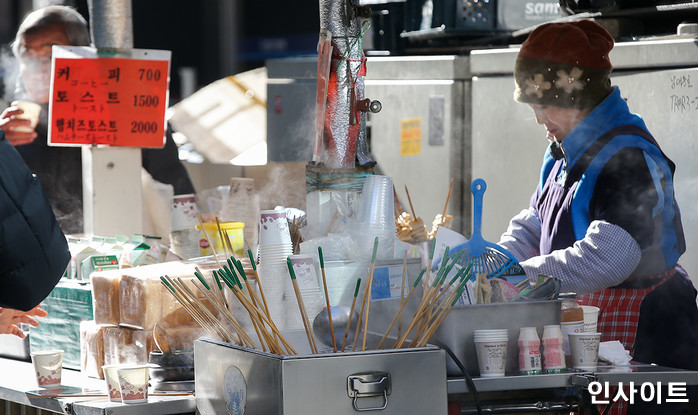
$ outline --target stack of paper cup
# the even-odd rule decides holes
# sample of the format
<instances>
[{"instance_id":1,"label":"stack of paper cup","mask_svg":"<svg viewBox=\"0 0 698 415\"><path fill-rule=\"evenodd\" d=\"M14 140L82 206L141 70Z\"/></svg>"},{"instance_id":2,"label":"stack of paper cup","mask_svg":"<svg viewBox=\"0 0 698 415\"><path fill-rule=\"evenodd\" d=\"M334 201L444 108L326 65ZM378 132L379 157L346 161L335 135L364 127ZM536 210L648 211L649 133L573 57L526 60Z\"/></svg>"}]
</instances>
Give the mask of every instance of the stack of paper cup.
<instances>
[{"instance_id":1,"label":"stack of paper cup","mask_svg":"<svg viewBox=\"0 0 698 415\"><path fill-rule=\"evenodd\" d=\"M481 377L497 377L504 376L507 358L508 334L508 329L483 329L479 330L474 330L474 339Z\"/></svg>"},{"instance_id":2,"label":"stack of paper cup","mask_svg":"<svg viewBox=\"0 0 698 415\"><path fill-rule=\"evenodd\" d=\"M198 231L196 230L198 210L196 202L196 196L193 194L185 194L181 195L175 195L172 200L171 209L171 229L170 236L172 251L177 255L184 259L200 257Z\"/></svg>"},{"instance_id":3,"label":"stack of paper cup","mask_svg":"<svg viewBox=\"0 0 698 415\"><path fill-rule=\"evenodd\" d=\"M287 266L287 258L292 255L292 244L285 211L280 209L278 210L262 210L260 218L260 225L259 244L257 250L259 263L258 268L259 281L264 292L272 319L279 329L285 328L286 316L286 298L295 298Z\"/></svg>"},{"instance_id":4,"label":"stack of paper cup","mask_svg":"<svg viewBox=\"0 0 698 415\"><path fill-rule=\"evenodd\" d=\"M229 191L227 198L223 201L223 205L220 212L221 220L226 221L245 222L244 235L244 239L249 248L254 251L258 243L259 229L258 219L260 215L259 200L259 196L255 193L254 179L250 178L239 178L235 177L231 179Z\"/></svg>"}]
</instances>

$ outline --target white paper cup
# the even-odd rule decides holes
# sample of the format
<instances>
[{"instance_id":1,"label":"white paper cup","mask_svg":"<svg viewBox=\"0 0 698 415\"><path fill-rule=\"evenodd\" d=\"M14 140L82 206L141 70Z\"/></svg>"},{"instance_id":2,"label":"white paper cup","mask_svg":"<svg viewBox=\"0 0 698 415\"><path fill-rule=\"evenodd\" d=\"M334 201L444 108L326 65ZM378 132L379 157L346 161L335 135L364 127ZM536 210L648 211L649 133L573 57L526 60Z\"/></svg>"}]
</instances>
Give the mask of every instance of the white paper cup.
<instances>
[{"instance_id":1,"label":"white paper cup","mask_svg":"<svg viewBox=\"0 0 698 415\"><path fill-rule=\"evenodd\" d=\"M149 365L137 365L135 366L130 366L120 367L117 369L119 384L121 392L121 399L124 404L142 403L147 402L148 398Z\"/></svg>"},{"instance_id":2,"label":"white paper cup","mask_svg":"<svg viewBox=\"0 0 698 415\"><path fill-rule=\"evenodd\" d=\"M507 358L507 340L501 341L475 341L477 357L481 376L484 377L501 377L505 375L505 370Z\"/></svg>"},{"instance_id":3,"label":"white paper cup","mask_svg":"<svg viewBox=\"0 0 698 415\"><path fill-rule=\"evenodd\" d=\"M10 105L19 108L24 112L21 114L16 116L16 118L21 119L28 119L31 123L31 127L15 127L14 130L24 132L33 132L38 122L41 110L41 106L36 103L28 101L13 101Z\"/></svg>"},{"instance_id":4,"label":"white paper cup","mask_svg":"<svg viewBox=\"0 0 698 415\"><path fill-rule=\"evenodd\" d=\"M584 332L589 333L594 333L598 331L598 318L600 310L598 307L592 306L588 306L584 305L580 307L583 309L584 317Z\"/></svg>"},{"instance_id":5,"label":"white paper cup","mask_svg":"<svg viewBox=\"0 0 698 415\"><path fill-rule=\"evenodd\" d=\"M575 369L586 370L595 370L597 367L599 344L600 344L601 333L595 332L597 333L570 333L569 338L572 362L572 367Z\"/></svg>"},{"instance_id":6,"label":"white paper cup","mask_svg":"<svg viewBox=\"0 0 698 415\"><path fill-rule=\"evenodd\" d=\"M63 357L63 350L47 350L44 351L31 352L31 359L34 366L37 382L40 387L53 387L60 385L61 381Z\"/></svg>"},{"instance_id":7,"label":"white paper cup","mask_svg":"<svg viewBox=\"0 0 698 415\"><path fill-rule=\"evenodd\" d=\"M104 365L102 367L106 382L108 395L111 402L122 402L121 393L118 376L118 370L119 365Z\"/></svg>"},{"instance_id":8,"label":"white paper cup","mask_svg":"<svg viewBox=\"0 0 698 415\"><path fill-rule=\"evenodd\" d=\"M198 208L196 202L196 194L183 194L181 195L176 195L172 198L171 211L171 229L175 231L178 230L192 229L199 223L197 218Z\"/></svg>"},{"instance_id":9,"label":"white paper cup","mask_svg":"<svg viewBox=\"0 0 698 415\"><path fill-rule=\"evenodd\" d=\"M282 245L291 244L292 242L285 211L283 210L262 210L260 218L260 226L259 245Z\"/></svg>"},{"instance_id":10,"label":"white paper cup","mask_svg":"<svg viewBox=\"0 0 698 415\"><path fill-rule=\"evenodd\" d=\"M319 286L317 274L314 257L312 255L304 254L299 254L297 255L291 255L290 258L291 262L300 290L318 290Z\"/></svg>"}]
</instances>

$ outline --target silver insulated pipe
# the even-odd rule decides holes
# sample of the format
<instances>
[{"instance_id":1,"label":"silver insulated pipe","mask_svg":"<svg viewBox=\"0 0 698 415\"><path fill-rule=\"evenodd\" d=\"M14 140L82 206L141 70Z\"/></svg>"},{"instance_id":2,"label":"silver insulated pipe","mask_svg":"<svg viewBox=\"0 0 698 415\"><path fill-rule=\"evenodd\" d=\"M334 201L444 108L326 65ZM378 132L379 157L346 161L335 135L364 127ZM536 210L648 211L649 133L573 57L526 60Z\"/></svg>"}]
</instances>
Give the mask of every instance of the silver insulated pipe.
<instances>
[{"instance_id":1,"label":"silver insulated pipe","mask_svg":"<svg viewBox=\"0 0 698 415\"><path fill-rule=\"evenodd\" d=\"M133 48L133 32L131 0L88 0L91 36L95 47L99 49L121 49L125 50Z\"/></svg>"},{"instance_id":2,"label":"silver insulated pipe","mask_svg":"<svg viewBox=\"0 0 698 415\"><path fill-rule=\"evenodd\" d=\"M357 109L357 103L363 99L365 63L361 40L361 24L357 14L357 7L352 4L352 0L319 0L320 22L320 29L328 30L332 35L332 59L329 77L324 125L322 162L329 168L354 168L358 136L365 138L365 133L359 134L365 127L361 120L365 119Z\"/></svg>"}]
</instances>

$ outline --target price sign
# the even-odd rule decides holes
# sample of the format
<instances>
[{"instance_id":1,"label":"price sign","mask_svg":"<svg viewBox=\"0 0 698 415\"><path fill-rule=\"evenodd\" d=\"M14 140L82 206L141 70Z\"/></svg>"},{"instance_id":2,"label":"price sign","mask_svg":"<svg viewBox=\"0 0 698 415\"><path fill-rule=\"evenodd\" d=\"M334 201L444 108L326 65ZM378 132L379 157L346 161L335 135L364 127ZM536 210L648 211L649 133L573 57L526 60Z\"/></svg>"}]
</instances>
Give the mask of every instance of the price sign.
<instances>
[{"instance_id":1,"label":"price sign","mask_svg":"<svg viewBox=\"0 0 698 415\"><path fill-rule=\"evenodd\" d=\"M116 146L163 147L165 140L165 113L168 103L170 52L153 50L101 51L87 47L76 47L54 46L52 62L51 99L49 106L49 144L70 146L95 144Z\"/></svg>"}]
</instances>

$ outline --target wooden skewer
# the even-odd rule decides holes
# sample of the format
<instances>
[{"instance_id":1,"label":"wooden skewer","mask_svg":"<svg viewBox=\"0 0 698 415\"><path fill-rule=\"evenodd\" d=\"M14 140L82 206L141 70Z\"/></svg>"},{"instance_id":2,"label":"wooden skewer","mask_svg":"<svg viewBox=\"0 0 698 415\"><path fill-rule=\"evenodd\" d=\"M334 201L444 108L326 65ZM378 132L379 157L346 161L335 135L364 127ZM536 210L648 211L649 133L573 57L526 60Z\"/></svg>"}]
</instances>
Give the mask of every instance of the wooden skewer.
<instances>
[{"instance_id":1,"label":"wooden skewer","mask_svg":"<svg viewBox=\"0 0 698 415\"><path fill-rule=\"evenodd\" d=\"M256 264L253 257L252 251L248 248L248 255L250 259L251 265L257 282L257 286L264 306L264 310L267 316L271 319L271 317L266 299L263 288L257 269Z\"/></svg>"},{"instance_id":2,"label":"wooden skewer","mask_svg":"<svg viewBox=\"0 0 698 415\"><path fill-rule=\"evenodd\" d=\"M404 301L405 296L404 295L406 275L407 265L407 250L404 250L403 267L401 286L401 301ZM398 329L397 334L398 338L401 334L402 326L402 317L400 316L398 320Z\"/></svg>"},{"instance_id":3,"label":"wooden skewer","mask_svg":"<svg viewBox=\"0 0 698 415\"><path fill-rule=\"evenodd\" d=\"M222 287L217 291L214 291L217 298L220 301L227 306L224 293L223 294ZM199 266L195 266L195 270L194 274L200 281L204 282L203 272L197 267ZM215 275L214 273L213 279L215 280ZM208 283L205 284L208 285Z\"/></svg>"},{"instance_id":4,"label":"wooden skewer","mask_svg":"<svg viewBox=\"0 0 698 415\"><path fill-rule=\"evenodd\" d=\"M166 274L165 276L161 277L161 281L170 291L173 295L180 303L200 325L211 333L224 340L224 337L209 319L205 316L201 310L194 306L184 294L180 292L175 288L174 283Z\"/></svg>"},{"instance_id":5,"label":"wooden skewer","mask_svg":"<svg viewBox=\"0 0 698 415\"><path fill-rule=\"evenodd\" d=\"M268 306L261 281L261 280L257 271L256 264L251 249L248 248L248 254L255 277L262 301L264 308L263 310L266 315L268 321L273 323L273 322ZM279 332L274 325L272 329L276 342L280 341L285 342ZM295 350L289 348L289 353L296 354Z\"/></svg>"},{"instance_id":6,"label":"wooden skewer","mask_svg":"<svg viewBox=\"0 0 698 415\"><path fill-rule=\"evenodd\" d=\"M221 265L218 259L217 252L216 254L215 248L211 242L211 240L208 235L204 225L204 222L201 215L197 212L197 218L198 220L205 238L208 242L212 252L218 266L221 267Z\"/></svg>"},{"instance_id":7,"label":"wooden skewer","mask_svg":"<svg viewBox=\"0 0 698 415\"><path fill-rule=\"evenodd\" d=\"M435 288L438 284L440 278L441 272L445 272L446 268L446 262L448 258L448 248L444 254L442 265L440 272L437 276L433 284L432 290L430 292L427 296L425 300L421 302L416 311L410 323L404 333L401 335L393 346L393 348L401 348L404 343L412 330L421 320L423 316L423 312L430 302L434 294L434 292L438 292L438 288Z\"/></svg>"},{"instance_id":8,"label":"wooden skewer","mask_svg":"<svg viewBox=\"0 0 698 415\"><path fill-rule=\"evenodd\" d=\"M452 263L443 266L440 273L437 277L430 293L427 298L425 306L422 311L423 315L414 317L422 321L417 331L417 335L415 337L419 336L425 329L432 315L434 307L457 279L465 272L470 269L461 268L454 278L452 278L446 288L447 289L443 289L443 282L462 255L462 251L459 251L454 257ZM447 261L445 257L443 261Z\"/></svg>"},{"instance_id":9,"label":"wooden skewer","mask_svg":"<svg viewBox=\"0 0 698 415\"><path fill-rule=\"evenodd\" d=\"M325 235L328 235L331 231L338 216L338 212L336 209L335 211L325 233Z\"/></svg>"},{"instance_id":10,"label":"wooden skewer","mask_svg":"<svg viewBox=\"0 0 698 415\"><path fill-rule=\"evenodd\" d=\"M264 312L258 309L247 297L244 293L240 285L238 285L239 281L236 282L237 277L234 276L227 267L220 271L219 272L226 282L226 284L241 303L248 313L253 324L262 328L260 332L268 342L276 347L278 344L274 339L279 339L284 345L289 353L290 354L296 354L295 350L287 343L276 327L271 319L267 318ZM274 338L273 340L268 334L262 321L266 322L274 334ZM261 335L259 340L262 341ZM277 347L280 351L280 346Z\"/></svg>"},{"instance_id":11,"label":"wooden skewer","mask_svg":"<svg viewBox=\"0 0 698 415\"><path fill-rule=\"evenodd\" d=\"M224 241L226 245L231 257L234 253L234 250L230 241L230 238L228 233L227 230L223 230L224 237Z\"/></svg>"},{"instance_id":12,"label":"wooden skewer","mask_svg":"<svg viewBox=\"0 0 698 415\"><path fill-rule=\"evenodd\" d=\"M451 301L452 291L457 291L463 283L459 283L457 290L450 290L455 281L461 278L464 273L469 271L469 269L462 268L450 281L444 289L442 284L439 289L438 293L428 306L424 309L422 316L418 317L421 319L422 323L416 333L415 337L410 345L411 346L416 343L418 338L425 332L427 331L430 323L434 315L438 316L438 309ZM447 300L442 302L443 296L446 296Z\"/></svg>"},{"instance_id":13,"label":"wooden skewer","mask_svg":"<svg viewBox=\"0 0 698 415\"><path fill-rule=\"evenodd\" d=\"M262 308L263 303L257 296L253 288L249 282L247 278L241 261L236 260L232 256L228 259L230 267L232 262L234 265L241 277L244 281L250 297L252 304L257 308ZM271 317L268 311L268 307L264 306L266 307L262 309L268 316L271 321Z\"/></svg>"},{"instance_id":14,"label":"wooden skewer","mask_svg":"<svg viewBox=\"0 0 698 415\"><path fill-rule=\"evenodd\" d=\"M207 321L200 315L198 311L193 308L175 289L164 277L161 277L161 282L193 319L203 328L216 336L217 334L216 330L211 327Z\"/></svg>"},{"instance_id":15,"label":"wooden skewer","mask_svg":"<svg viewBox=\"0 0 698 415\"><path fill-rule=\"evenodd\" d=\"M374 270L375 270L375 262L377 253L378 241L379 241L378 237L375 237L373 251L369 273L368 277L367 292L367 298L364 298L364 302L366 303L366 314L364 320L363 334L362 347L362 351L365 350L366 339L367 335L367 329L369 317L371 297L371 293Z\"/></svg>"},{"instance_id":16,"label":"wooden skewer","mask_svg":"<svg viewBox=\"0 0 698 415\"><path fill-rule=\"evenodd\" d=\"M341 351L344 352L348 336L351 326L351 322L353 315L356 302L361 282L361 278L358 278L357 281L351 307L350 306L349 320L346 327L343 341Z\"/></svg>"},{"instance_id":17,"label":"wooden skewer","mask_svg":"<svg viewBox=\"0 0 698 415\"><path fill-rule=\"evenodd\" d=\"M195 287L204 295L223 316L235 329L242 341L242 343L253 348L255 347L254 343L250 337L245 331L242 326L237 320L229 309L224 306L226 305L219 300L211 291L215 292L206 284L205 280L200 279L201 284L197 284L196 281L193 282ZM215 277L215 269L214 272L213 270Z\"/></svg>"},{"instance_id":18,"label":"wooden skewer","mask_svg":"<svg viewBox=\"0 0 698 415\"><path fill-rule=\"evenodd\" d=\"M332 316L329 296L324 265L324 260L321 246L318 246L318 252L320 264L323 283L325 297L329 323L331 334L332 343L334 352L337 352L337 346L336 342Z\"/></svg>"},{"instance_id":19,"label":"wooden skewer","mask_svg":"<svg viewBox=\"0 0 698 415\"><path fill-rule=\"evenodd\" d=\"M405 189L408 199L408 200L414 220L418 219L412 203L407 186L405 184Z\"/></svg>"},{"instance_id":20,"label":"wooden skewer","mask_svg":"<svg viewBox=\"0 0 698 415\"><path fill-rule=\"evenodd\" d=\"M416 345L418 347L423 347L432 336L444 320L449 311L451 310L462 293L465 289L467 283L472 276L470 272L470 263L468 269L464 272L470 273L458 284L457 288L449 298L444 302L444 306L441 312Z\"/></svg>"},{"instance_id":21,"label":"wooden skewer","mask_svg":"<svg viewBox=\"0 0 698 415\"><path fill-rule=\"evenodd\" d=\"M242 327L229 310L225 308L219 303L217 298L209 291L211 290L200 284L198 284L194 281L195 286L213 305L216 309L233 327L238 335L238 340L235 341L239 345L254 346L254 344Z\"/></svg>"},{"instance_id":22,"label":"wooden skewer","mask_svg":"<svg viewBox=\"0 0 698 415\"><path fill-rule=\"evenodd\" d=\"M455 179L451 178L449 189L447 196L446 201L442 215L442 217L445 217L447 211L448 205L452 191L453 187L454 180Z\"/></svg>"},{"instance_id":23,"label":"wooden skewer","mask_svg":"<svg viewBox=\"0 0 698 415\"><path fill-rule=\"evenodd\" d=\"M220 225L220 221L218 217L219 216L215 216L216 223L220 241L224 251L224 256L227 257L231 255L232 255L232 250L229 254L228 249L228 244L225 243L227 238L224 233Z\"/></svg>"},{"instance_id":24,"label":"wooden skewer","mask_svg":"<svg viewBox=\"0 0 698 415\"><path fill-rule=\"evenodd\" d=\"M352 345L352 351L355 351L357 346L358 339L361 331L361 325L365 308L366 295L366 291L364 288L364 291L361 302L361 306L356 326L354 338Z\"/></svg>"},{"instance_id":25,"label":"wooden skewer","mask_svg":"<svg viewBox=\"0 0 698 415\"><path fill-rule=\"evenodd\" d=\"M233 292L246 309L247 310L254 328L263 350L266 350L266 346L263 340L269 340L264 325L257 316L254 302L247 297L240 281L234 273L234 269L231 270L226 264L222 269L224 273L227 273L234 283L239 289L239 291L233 289Z\"/></svg>"},{"instance_id":26,"label":"wooden skewer","mask_svg":"<svg viewBox=\"0 0 698 415\"><path fill-rule=\"evenodd\" d=\"M304 304L296 278L295 272L292 265L290 257L287 257L287 264L291 278L294 290L297 300L302 319L309 342L311 350L314 354L318 353L314 335L308 320Z\"/></svg>"},{"instance_id":27,"label":"wooden skewer","mask_svg":"<svg viewBox=\"0 0 698 415\"><path fill-rule=\"evenodd\" d=\"M396 314L390 324L388 328L378 344L376 349L380 349L388 335L393 326L395 322L401 314L404 308L425 272L425 269L423 269L416 280L413 286L408 293L407 297L403 300ZM397 337L400 337L399 333Z\"/></svg>"},{"instance_id":28,"label":"wooden skewer","mask_svg":"<svg viewBox=\"0 0 698 415\"><path fill-rule=\"evenodd\" d=\"M433 258L435 250L436 242L436 238L432 239L428 262L426 270L426 274L424 282L424 288L422 297L423 301L426 297L430 281L429 282L429 278L431 273L431 267L433 262Z\"/></svg>"},{"instance_id":29,"label":"wooden skewer","mask_svg":"<svg viewBox=\"0 0 698 415\"><path fill-rule=\"evenodd\" d=\"M187 285L183 283L179 277L174 279L175 284L179 284L179 287L182 292L186 292L187 296L202 310L204 315L205 315L222 331L225 335L224 339L229 342L233 341L235 337L228 329L228 328L222 325L221 323L191 290Z\"/></svg>"},{"instance_id":30,"label":"wooden skewer","mask_svg":"<svg viewBox=\"0 0 698 415\"><path fill-rule=\"evenodd\" d=\"M398 218L400 215L400 213L404 211L401 206L399 200L399 199L394 186L393 185L393 190L395 202L394 206L396 206L399 211L397 214Z\"/></svg>"},{"instance_id":31,"label":"wooden skewer","mask_svg":"<svg viewBox=\"0 0 698 415\"><path fill-rule=\"evenodd\" d=\"M172 287L176 287L175 289L182 299L190 305L202 318L202 320L206 322L207 326L223 340L229 342L232 340L232 334L225 328L219 322L198 298L180 281L173 280L167 276L164 277Z\"/></svg>"},{"instance_id":32,"label":"wooden skewer","mask_svg":"<svg viewBox=\"0 0 698 415\"><path fill-rule=\"evenodd\" d=\"M442 308L430 326L415 344L415 347L423 347L429 339L435 332L441 324L457 300L457 297L463 292L460 290L456 290L447 299L444 303Z\"/></svg>"}]
</instances>

